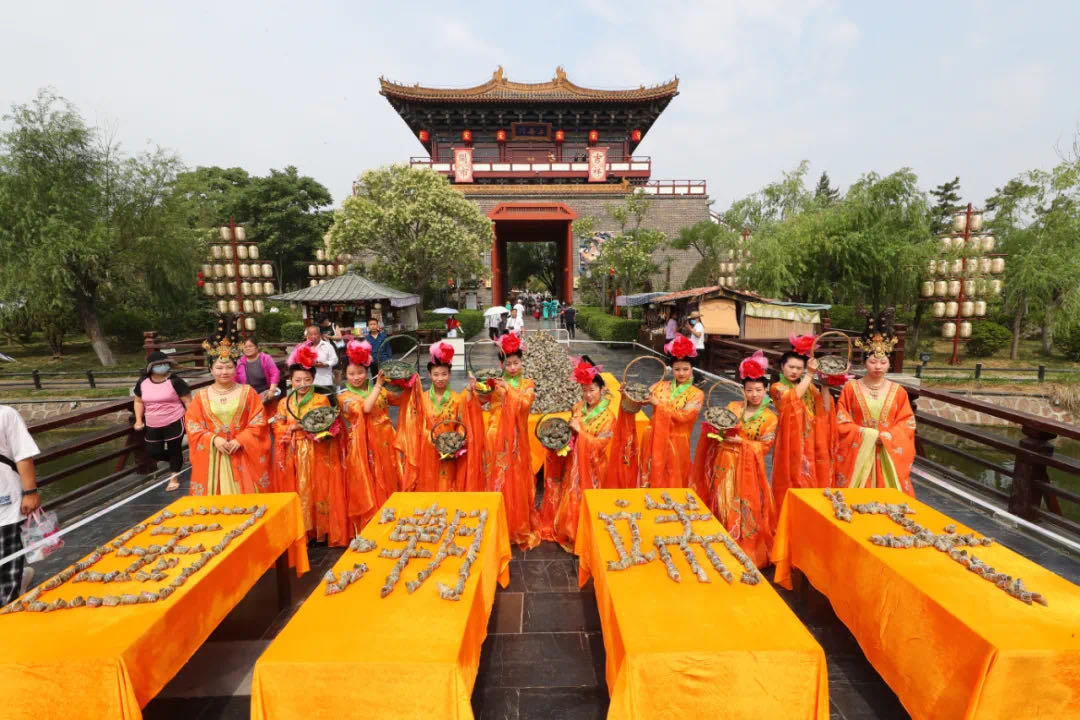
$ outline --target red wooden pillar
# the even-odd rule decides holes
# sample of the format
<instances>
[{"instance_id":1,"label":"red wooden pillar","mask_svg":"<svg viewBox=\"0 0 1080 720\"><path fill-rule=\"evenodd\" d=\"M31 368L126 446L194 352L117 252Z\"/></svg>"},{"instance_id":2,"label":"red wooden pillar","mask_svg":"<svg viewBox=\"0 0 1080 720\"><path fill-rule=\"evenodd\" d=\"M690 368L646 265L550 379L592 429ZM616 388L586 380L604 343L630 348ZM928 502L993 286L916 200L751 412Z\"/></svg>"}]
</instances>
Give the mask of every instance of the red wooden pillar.
<instances>
[{"instance_id":1,"label":"red wooden pillar","mask_svg":"<svg viewBox=\"0 0 1080 720\"><path fill-rule=\"evenodd\" d=\"M566 225L567 229L565 244L564 263L564 277L563 282L565 290L565 295L564 302L568 304L572 304L573 290L573 279L574 275L573 270L574 257L573 238L572 221L568 221Z\"/></svg>"},{"instance_id":2,"label":"red wooden pillar","mask_svg":"<svg viewBox=\"0 0 1080 720\"><path fill-rule=\"evenodd\" d=\"M499 247L500 243L498 237L496 229L496 224L492 222L492 244L491 261L492 283L492 305L498 305L502 303L502 296L503 290L502 285L503 281L500 270L501 262Z\"/></svg>"}]
</instances>

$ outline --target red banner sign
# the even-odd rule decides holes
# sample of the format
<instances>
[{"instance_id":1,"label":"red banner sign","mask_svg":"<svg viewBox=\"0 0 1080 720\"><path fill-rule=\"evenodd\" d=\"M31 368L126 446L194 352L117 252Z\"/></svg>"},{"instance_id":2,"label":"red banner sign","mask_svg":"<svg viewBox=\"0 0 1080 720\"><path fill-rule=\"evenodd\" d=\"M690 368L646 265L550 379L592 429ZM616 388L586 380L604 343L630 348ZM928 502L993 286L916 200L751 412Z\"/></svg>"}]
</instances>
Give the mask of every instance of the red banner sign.
<instances>
[{"instance_id":1,"label":"red banner sign","mask_svg":"<svg viewBox=\"0 0 1080 720\"><path fill-rule=\"evenodd\" d=\"M473 163L472 158L473 148L469 147L461 147L459 148L454 148L454 172L455 182L462 183L469 183L473 182Z\"/></svg>"},{"instance_id":2,"label":"red banner sign","mask_svg":"<svg viewBox=\"0 0 1080 720\"><path fill-rule=\"evenodd\" d=\"M589 149L588 154L588 182L607 182L607 147L594 147Z\"/></svg>"}]
</instances>

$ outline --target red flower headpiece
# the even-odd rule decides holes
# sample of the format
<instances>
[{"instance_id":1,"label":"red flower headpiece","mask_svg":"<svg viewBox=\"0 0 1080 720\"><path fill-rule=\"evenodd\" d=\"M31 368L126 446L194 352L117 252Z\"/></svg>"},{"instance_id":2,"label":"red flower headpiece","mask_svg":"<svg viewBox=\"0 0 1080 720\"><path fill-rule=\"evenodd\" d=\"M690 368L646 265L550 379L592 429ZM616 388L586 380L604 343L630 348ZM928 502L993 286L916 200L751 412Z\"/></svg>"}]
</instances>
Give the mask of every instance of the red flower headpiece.
<instances>
[{"instance_id":1,"label":"red flower headpiece","mask_svg":"<svg viewBox=\"0 0 1080 720\"><path fill-rule=\"evenodd\" d=\"M367 367L371 364L371 354L372 348L369 342L352 340L347 343L346 348L346 353L351 364Z\"/></svg>"},{"instance_id":2,"label":"red flower headpiece","mask_svg":"<svg viewBox=\"0 0 1080 720\"><path fill-rule=\"evenodd\" d=\"M743 360L739 366L739 374L741 379L760 379L764 377L768 369L768 361L761 350L758 350L750 357Z\"/></svg>"},{"instance_id":3,"label":"red flower headpiece","mask_svg":"<svg viewBox=\"0 0 1080 720\"><path fill-rule=\"evenodd\" d=\"M603 367L602 365L594 365L580 358L574 359L575 364L572 373L572 379L576 382L583 385L587 385L593 382L594 378L600 373Z\"/></svg>"},{"instance_id":4,"label":"red flower headpiece","mask_svg":"<svg viewBox=\"0 0 1080 720\"><path fill-rule=\"evenodd\" d=\"M318 353L315 348L308 344L298 346L294 353L294 362L309 370L313 369L318 359Z\"/></svg>"},{"instance_id":5,"label":"red flower headpiece","mask_svg":"<svg viewBox=\"0 0 1080 720\"><path fill-rule=\"evenodd\" d=\"M677 335L673 340L664 346L665 353L679 360L698 356L692 341L683 335Z\"/></svg>"},{"instance_id":6,"label":"red flower headpiece","mask_svg":"<svg viewBox=\"0 0 1080 720\"><path fill-rule=\"evenodd\" d=\"M854 378L855 376L851 374L833 375L825 375L823 372L818 374L823 377L828 385L834 387L841 387Z\"/></svg>"},{"instance_id":7,"label":"red flower headpiece","mask_svg":"<svg viewBox=\"0 0 1080 720\"><path fill-rule=\"evenodd\" d=\"M495 341L504 355L504 356L521 350L522 346L521 338L517 335L512 333L501 336Z\"/></svg>"},{"instance_id":8,"label":"red flower headpiece","mask_svg":"<svg viewBox=\"0 0 1080 720\"><path fill-rule=\"evenodd\" d=\"M793 333L789 333L789 340L795 352L801 355L808 356L813 349L816 336L809 334L797 336Z\"/></svg>"},{"instance_id":9,"label":"red flower headpiece","mask_svg":"<svg viewBox=\"0 0 1080 720\"><path fill-rule=\"evenodd\" d=\"M452 345L443 341L439 341L430 346L429 351L431 363L446 365L451 365L455 350Z\"/></svg>"}]
</instances>

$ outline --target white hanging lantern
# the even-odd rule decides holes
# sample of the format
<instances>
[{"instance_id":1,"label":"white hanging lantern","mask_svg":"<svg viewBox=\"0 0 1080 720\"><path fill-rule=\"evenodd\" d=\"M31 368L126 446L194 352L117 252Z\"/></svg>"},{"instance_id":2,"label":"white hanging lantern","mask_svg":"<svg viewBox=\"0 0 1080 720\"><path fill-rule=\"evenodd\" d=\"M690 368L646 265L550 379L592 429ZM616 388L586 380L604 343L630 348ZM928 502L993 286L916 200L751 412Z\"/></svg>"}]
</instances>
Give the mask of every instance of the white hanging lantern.
<instances>
[{"instance_id":1,"label":"white hanging lantern","mask_svg":"<svg viewBox=\"0 0 1080 720\"><path fill-rule=\"evenodd\" d=\"M252 294L252 283L247 281L243 281L241 285L242 294L246 296Z\"/></svg>"},{"instance_id":2,"label":"white hanging lantern","mask_svg":"<svg viewBox=\"0 0 1080 720\"><path fill-rule=\"evenodd\" d=\"M937 280L934 285L934 294L937 296L942 297L946 295L948 291L948 285L947 281L943 280Z\"/></svg>"},{"instance_id":3,"label":"white hanging lantern","mask_svg":"<svg viewBox=\"0 0 1080 720\"><path fill-rule=\"evenodd\" d=\"M233 260L233 249L231 245L223 245L222 248L222 255L223 259L228 260Z\"/></svg>"},{"instance_id":4,"label":"white hanging lantern","mask_svg":"<svg viewBox=\"0 0 1080 720\"><path fill-rule=\"evenodd\" d=\"M249 277L250 273L250 268L248 264L242 262L239 266L240 277Z\"/></svg>"},{"instance_id":5,"label":"white hanging lantern","mask_svg":"<svg viewBox=\"0 0 1080 720\"><path fill-rule=\"evenodd\" d=\"M933 303L932 310L933 316L937 318L945 317L945 303L940 301L937 302Z\"/></svg>"},{"instance_id":6,"label":"white hanging lantern","mask_svg":"<svg viewBox=\"0 0 1080 720\"><path fill-rule=\"evenodd\" d=\"M990 286L991 292L995 295L1000 295L1002 291L1002 280L995 279L990 282Z\"/></svg>"},{"instance_id":7,"label":"white hanging lantern","mask_svg":"<svg viewBox=\"0 0 1080 720\"><path fill-rule=\"evenodd\" d=\"M237 300L229 300L228 303L229 312L236 314L240 312L240 302Z\"/></svg>"},{"instance_id":8,"label":"white hanging lantern","mask_svg":"<svg viewBox=\"0 0 1080 720\"><path fill-rule=\"evenodd\" d=\"M228 303L224 300L217 300L217 308L219 313L223 314L228 312Z\"/></svg>"},{"instance_id":9,"label":"white hanging lantern","mask_svg":"<svg viewBox=\"0 0 1080 720\"><path fill-rule=\"evenodd\" d=\"M214 266L208 263L201 264L201 271L206 279L214 276Z\"/></svg>"},{"instance_id":10,"label":"white hanging lantern","mask_svg":"<svg viewBox=\"0 0 1080 720\"><path fill-rule=\"evenodd\" d=\"M980 317L985 317L987 309L987 304L984 300L979 300L975 302L974 312L975 316Z\"/></svg>"},{"instance_id":11,"label":"white hanging lantern","mask_svg":"<svg viewBox=\"0 0 1080 720\"><path fill-rule=\"evenodd\" d=\"M964 275L969 278L977 274L979 265L976 258L968 258L964 264Z\"/></svg>"},{"instance_id":12,"label":"white hanging lantern","mask_svg":"<svg viewBox=\"0 0 1080 720\"><path fill-rule=\"evenodd\" d=\"M254 302L254 306L255 312L260 314L265 312L265 302L261 299L256 299Z\"/></svg>"},{"instance_id":13,"label":"white hanging lantern","mask_svg":"<svg viewBox=\"0 0 1080 720\"><path fill-rule=\"evenodd\" d=\"M310 277L314 277L318 275L318 272L314 264L310 264L308 267L308 273Z\"/></svg>"},{"instance_id":14,"label":"white hanging lantern","mask_svg":"<svg viewBox=\"0 0 1080 720\"><path fill-rule=\"evenodd\" d=\"M233 281L232 282L228 282L226 286L228 295L235 296L238 291L238 286L237 282Z\"/></svg>"},{"instance_id":15,"label":"white hanging lantern","mask_svg":"<svg viewBox=\"0 0 1080 720\"><path fill-rule=\"evenodd\" d=\"M983 227L983 217L981 212L979 213L973 213L971 217L971 230L974 232L980 232Z\"/></svg>"},{"instance_id":16,"label":"white hanging lantern","mask_svg":"<svg viewBox=\"0 0 1080 720\"><path fill-rule=\"evenodd\" d=\"M329 264L325 266L326 268L326 272L327 276L333 276L336 268L336 266L332 264Z\"/></svg>"},{"instance_id":17,"label":"white hanging lantern","mask_svg":"<svg viewBox=\"0 0 1080 720\"><path fill-rule=\"evenodd\" d=\"M259 251L257 245L250 245L249 248L249 258L252 260L259 260Z\"/></svg>"},{"instance_id":18,"label":"white hanging lantern","mask_svg":"<svg viewBox=\"0 0 1080 720\"><path fill-rule=\"evenodd\" d=\"M953 338L956 333L956 327L955 323L951 322L946 322L942 324L942 337L947 338Z\"/></svg>"},{"instance_id":19,"label":"white hanging lantern","mask_svg":"<svg viewBox=\"0 0 1080 720\"><path fill-rule=\"evenodd\" d=\"M338 264L337 269L337 274L339 275L343 275L346 273L347 269L347 265L345 264Z\"/></svg>"},{"instance_id":20,"label":"white hanging lantern","mask_svg":"<svg viewBox=\"0 0 1080 720\"><path fill-rule=\"evenodd\" d=\"M250 332L255 331L256 327L256 319L252 317L246 317L244 320L244 325L246 330Z\"/></svg>"},{"instance_id":21,"label":"white hanging lantern","mask_svg":"<svg viewBox=\"0 0 1080 720\"><path fill-rule=\"evenodd\" d=\"M981 238L981 248L984 253L989 253L993 251L995 246L995 239L993 235L986 235Z\"/></svg>"},{"instance_id":22,"label":"white hanging lantern","mask_svg":"<svg viewBox=\"0 0 1080 720\"><path fill-rule=\"evenodd\" d=\"M960 310L960 314L964 317L970 317L974 314L975 310L975 305L973 301L965 300L961 305Z\"/></svg>"},{"instance_id":23,"label":"white hanging lantern","mask_svg":"<svg viewBox=\"0 0 1080 720\"><path fill-rule=\"evenodd\" d=\"M213 282L205 282L203 288L202 288L205 295L212 298L215 294L215 288Z\"/></svg>"},{"instance_id":24,"label":"white hanging lantern","mask_svg":"<svg viewBox=\"0 0 1080 720\"><path fill-rule=\"evenodd\" d=\"M231 239L230 228L227 226L220 226L220 236L223 241L228 241Z\"/></svg>"},{"instance_id":25,"label":"white hanging lantern","mask_svg":"<svg viewBox=\"0 0 1080 720\"><path fill-rule=\"evenodd\" d=\"M965 246L965 242L963 236L957 236L953 238L952 244L952 248L954 251L958 250L962 251Z\"/></svg>"},{"instance_id":26,"label":"white hanging lantern","mask_svg":"<svg viewBox=\"0 0 1080 720\"><path fill-rule=\"evenodd\" d=\"M966 224L966 213L962 212L954 215L953 220L953 230L956 232L964 232Z\"/></svg>"},{"instance_id":27,"label":"white hanging lantern","mask_svg":"<svg viewBox=\"0 0 1080 720\"><path fill-rule=\"evenodd\" d=\"M969 321L964 321L960 323L959 331L961 338L970 338L971 335L972 325Z\"/></svg>"},{"instance_id":28,"label":"white hanging lantern","mask_svg":"<svg viewBox=\"0 0 1080 720\"><path fill-rule=\"evenodd\" d=\"M319 248L316 252L316 260L321 261L326 261L326 256L325 251Z\"/></svg>"},{"instance_id":29,"label":"white hanging lantern","mask_svg":"<svg viewBox=\"0 0 1080 720\"><path fill-rule=\"evenodd\" d=\"M983 257L978 260L979 272L986 274L990 273L992 266L992 262L991 258L987 258Z\"/></svg>"},{"instance_id":30,"label":"white hanging lantern","mask_svg":"<svg viewBox=\"0 0 1080 720\"><path fill-rule=\"evenodd\" d=\"M274 284L271 282L264 282L263 285L264 295L274 295Z\"/></svg>"},{"instance_id":31,"label":"white hanging lantern","mask_svg":"<svg viewBox=\"0 0 1080 720\"><path fill-rule=\"evenodd\" d=\"M319 284L317 279L313 278L309 280L309 287L314 287L318 285Z\"/></svg>"},{"instance_id":32,"label":"white hanging lantern","mask_svg":"<svg viewBox=\"0 0 1080 720\"><path fill-rule=\"evenodd\" d=\"M222 296L227 295L227 287L225 281L219 281L215 283L215 287L217 295Z\"/></svg>"},{"instance_id":33,"label":"white hanging lantern","mask_svg":"<svg viewBox=\"0 0 1080 720\"><path fill-rule=\"evenodd\" d=\"M236 226L236 239L238 242L242 242L246 241L246 232L244 226Z\"/></svg>"},{"instance_id":34,"label":"white hanging lantern","mask_svg":"<svg viewBox=\"0 0 1080 720\"><path fill-rule=\"evenodd\" d=\"M265 278L273 278L273 266L269 263L263 263L261 267L262 271L262 276Z\"/></svg>"},{"instance_id":35,"label":"white hanging lantern","mask_svg":"<svg viewBox=\"0 0 1080 720\"><path fill-rule=\"evenodd\" d=\"M956 317L958 312L958 303L954 301L948 301L945 306L945 317Z\"/></svg>"},{"instance_id":36,"label":"white hanging lantern","mask_svg":"<svg viewBox=\"0 0 1080 720\"><path fill-rule=\"evenodd\" d=\"M317 266L317 274L320 276L325 276L326 274L326 266L321 264Z\"/></svg>"},{"instance_id":37,"label":"white hanging lantern","mask_svg":"<svg viewBox=\"0 0 1080 720\"><path fill-rule=\"evenodd\" d=\"M257 263L253 263L250 267L252 277L260 277L260 265Z\"/></svg>"},{"instance_id":38,"label":"white hanging lantern","mask_svg":"<svg viewBox=\"0 0 1080 720\"><path fill-rule=\"evenodd\" d=\"M934 281L924 281L921 285L921 296L925 298L932 297L934 293Z\"/></svg>"},{"instance_id":39,"label":"white hanging lantern","mask_svg":"<svg viewBox=\"0 0 1080 720\"><path fill-rule=\"evenodd\" d=\"M927 267L928 273L931 276L935 275L937 271L937 262L934 260L930 260Z\"/></svg>"},{"instance_id":40,"label":"white hanging lantern","mask_svg":"<svg viewBox=\"0 0 1080 720\"><path fill-rule=\"evenodd\" d=\"M1004 271L1005 263L1004 258L997 257L992 259L991 266L991 272L994 274L1000 274Z\"/></svg>"},{"instance_id":41,"label":"white hanging lantern","mask_svg":"<svg viewBox=\"0 0 1080 720\"><path fill-rule=\"evenodd\" d=\"M222 259L222 247L219 245L211 245L211 252L213 259L218 260Z\"/></svg>"},{"instance_id":42,"label":"white hanging lantern","mask_svg":"<svg viewBox=\"0 0 1080 720\"><path fill-rule=\"evenodd\" d=\"M981 250L982 245L981 241L981 237L975 236L971 236L966 243L965 249L968 254L978 254Z\"/></svg>"},{"instance_id":43,"label":"white hanging lantern","mask_svg":"<svg viewBox=\"0 0 1080 720\"><path fill-rule=\"evenodd\" d=\"M958 276L962 273L963 269L963 262L959 259L955 259L951 264L950 273L954 276Z\"/></svg>"},{"instance_id":44,"label":"white hanging lantern","mask_svg":"<svg viewBox=\"0 0 1080 720\"><path fill-rule=\"evenodd\" d=\"M235 266L231 264L228 264L224 266L225 268L226 276L229 278L233 278L236 274L236 270Z\"/></svg>"},{"instance_id":45,"label":"white hanging lantern","mask_svg":"<svg viewBox=\"0 0 1080 720\"><path fill-rule=\"evenodd\" d=\"M213 277L220 278L225 276L225 266L220 264L214 264L213 267Z\"/></svg>"},{"instance_id":46,"label":"white hanging lantern","mask_svg":"<svg viewBox=\"0 0 1080 720\"><path fill-rule=\"evenodd\" d=\"M376 302L373 304L373 308L377 310L381 309L381 302Z\"/></svg>"},{"instance_id":47,"label":"white hanging lantern","mask_svg":"<svg viewBox=\"0 0 1080 720\"><path fill-rule=\"evenodd\" d=\"M948 283L948 295L951 297L957 297L960 292L961 284L959 280L949 280Z\"/></svg>"},{"instance_id":48,"label":"white hanging lantern","mask_svg":"<svg viewBox=\"0 0 1080 720\"><path fill-rule=\"evenodd\" d=\"M249 299L245 299L242 305L244 314L252 313L254 310L254 305L253 301Z\"/></svg>"},{"instance_id":49,"label":"white hanging lantern","mask_svg":"<svg viewBox=\"0 0 1080 720\"><path fill-rule=\"evenodd\" d=\"M951 237L944 237L940 239L940 251L943 253L947 253L951 250L952 244Z\"/></svg>"},{"instance_id":50,"label":"white hanging lantern","mask_svg":"<svg viewBox=\"0 0 1080 720\"><path fill-rule=\"evenodd\" d=\"M263 288L262 283L256 281L252 283L252 294L256 296L263 294Z\"/></svg>"},{"instance_id":51,"label":"white hanging lantern","mask_svg":"<svg viewBox=\"0 0 1080 720\"><path fill-rule=\"evenodd\" d=\"M237 246L237 254L239 259L244 260L248 259L249 255L248 246L244 245Z\"/></svg>"}]
</instances>

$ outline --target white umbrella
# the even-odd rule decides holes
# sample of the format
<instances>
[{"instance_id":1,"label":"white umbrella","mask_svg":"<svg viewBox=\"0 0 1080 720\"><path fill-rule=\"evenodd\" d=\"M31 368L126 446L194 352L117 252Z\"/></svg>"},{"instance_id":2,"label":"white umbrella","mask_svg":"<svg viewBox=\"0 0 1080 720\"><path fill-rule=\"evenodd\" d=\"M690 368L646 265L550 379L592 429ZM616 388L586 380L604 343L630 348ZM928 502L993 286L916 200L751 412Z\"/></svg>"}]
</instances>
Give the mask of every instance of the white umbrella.
<instances>
[{"instance_id":1,"label":"white umbrella","mask_svg":"<svg viewBox=\"0 0 1080 720\"><path fill-rule=\"evenodd\" d=\"M459 310L453 308L447 307L441 307L443 308L438 308L432 311L435 314L455 315L459 313Z\"/></svg>"},{"instance_id":2,"label":"white umbrella","mask_svg":"<svg viewBox=\"0 0 1080 720\"><path fill-rule=\"evenodd\" d=\"M495 315L508 314L509 310L502 306L494 306L487 309L484 313L484 317L489 317Z\"/></svg>"}]
</instances>

